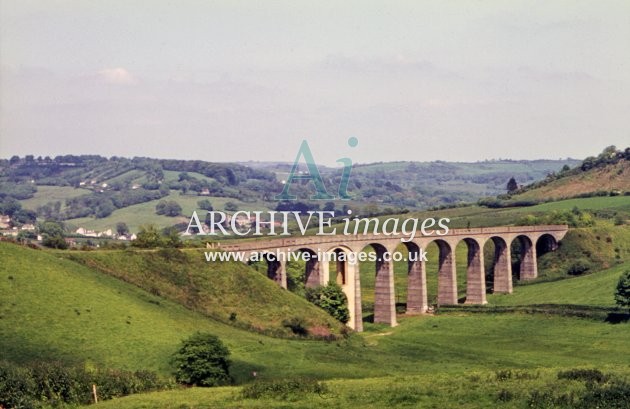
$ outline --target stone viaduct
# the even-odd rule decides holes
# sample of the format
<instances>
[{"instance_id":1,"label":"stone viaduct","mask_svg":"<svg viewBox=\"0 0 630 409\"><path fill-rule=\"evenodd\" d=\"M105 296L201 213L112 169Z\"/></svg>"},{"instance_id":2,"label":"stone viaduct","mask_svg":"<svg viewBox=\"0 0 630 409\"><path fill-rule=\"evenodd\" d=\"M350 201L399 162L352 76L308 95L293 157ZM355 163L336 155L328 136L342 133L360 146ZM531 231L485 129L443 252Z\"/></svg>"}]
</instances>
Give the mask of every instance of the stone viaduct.
<instances>
[{"instance_id":1,"label":"stone viaduct","mask_svg":"<svg viewBox=\"0 0 630 409\"><path fill-rule=\"evenodd\" d=\"M541 225L459 229L450 229L446 235L439 236L435 234L417 237L409 242L400 241L407 236L395 235L386 236L372 234L294 237L262 240L220 246L223 251L242 252L248 258L254 253L266 254L268 277L286 289L286 258L273 256L296 252L309 252L312 258L306 264L306 287L313 287L326 284L331 278L330 263L316 258L318 254L336 258L334 276L347 296L350 315L349 326L357 331L363 330L359 265L348 256L352 252L355 256L370 245L376 254L375 269L375 289L374 322L396 326L395 295L393 261L382 256L394 253L399 245L403 244L409 252L403 256L408 262L407 314L424 314L428 308L426 277L426 264L419 256L433 241L439 250L437 305L453 305L458 303L455 250L460 241L467 245L466 304L486 304L486 282L483 250L485 243L492 240L495 249L493 263L494 274L493 289L494 293L512 293L512 273L511 248L514 241L520 244L521 258L519 276L522 281L537 278L537 247L541 252L553 251L569 229L567 225ZM341 261L340 253L344 253L345 260Z\"/></svg>"}]
</instances>

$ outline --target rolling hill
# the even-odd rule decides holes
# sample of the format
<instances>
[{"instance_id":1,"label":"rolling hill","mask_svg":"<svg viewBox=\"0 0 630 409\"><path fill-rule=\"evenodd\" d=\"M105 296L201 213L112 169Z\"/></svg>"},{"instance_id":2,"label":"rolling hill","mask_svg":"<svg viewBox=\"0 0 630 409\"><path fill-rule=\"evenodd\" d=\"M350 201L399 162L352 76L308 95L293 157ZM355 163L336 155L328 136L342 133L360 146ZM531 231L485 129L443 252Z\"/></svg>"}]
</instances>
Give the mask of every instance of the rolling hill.
<instances>
[{"instance_id":1,"label":"rolling hill","mask_svg":"<svg viewBox=\"0 0 630 409\"><path fill-rule=\"evenodd\" d=\"M189 216L199 200L208 199L216 210L224 210L228 202L233 202L239 209L274 210L279 203L272 198L283 189L281 182L287 178L288 164L250 162L238 164L143 158L106 158L94 155L68 155L51 158L29 156L0 159L0 214L9 214L17 224L31 223L36 220L53 219L68 221L69 226L100 230L114 229L117 222L125 222L136 233L140 224L153 223L163 228L182 222L182 218L164 216L156 214L156 205L162 200L175 201L181 208L180 216ZM350 201L334 201L335 208L341 209L345 205L358 210L370 205L368 209L391 213L399 209L417 209L476 200L481 197L502 193L509 178L514 177L523 184L543 179L545 175L559 171L564 166L574 166L577 159L524 161L496 160L473 163L425 162L398 162L355 165L348 189L354 199ZM340 169L321 166L321 174L330 192L336 191L340 177ZM292 185L292 193L305 200L313 193L309 183ZM325 203L308 203L312 207L323 207Z\"/></svg>"},{"instance_id":2,"label":"rolling hill","mask_svg":"<svg viewBox=\"0 0 630 409\"><path fill-rule=\"evenodd\" d=\"M256 271L240 262L215 261L207 263L203 251L198 249L182 250L172 249L150 250L128 250L121 251L60 252L60 256L64 257L111 276L132 284L150 293L170 300L218 321L254 331L280 336L292 336L291 331L283 327L282 321L291 318L299 318L305 322L308 328L316 329L320 335L339 335L342 328L341 324L303 298L280 288L263 274Z\"/></svg>"},{"instance_id":3,"label":"rolling hill","mask_svg":"<svg viewBox=\"0 0 630 409\"><path fill-rule=\"evenodd\" d=\"M603 194L630 192L630 160L622 159L616 163L601 167L594 168L554 180L542 186L528 190L514 196L515 199L520 200L534 199L541 200L557 200L577 197L600 192Z\"/></svg>"}]
</instances>

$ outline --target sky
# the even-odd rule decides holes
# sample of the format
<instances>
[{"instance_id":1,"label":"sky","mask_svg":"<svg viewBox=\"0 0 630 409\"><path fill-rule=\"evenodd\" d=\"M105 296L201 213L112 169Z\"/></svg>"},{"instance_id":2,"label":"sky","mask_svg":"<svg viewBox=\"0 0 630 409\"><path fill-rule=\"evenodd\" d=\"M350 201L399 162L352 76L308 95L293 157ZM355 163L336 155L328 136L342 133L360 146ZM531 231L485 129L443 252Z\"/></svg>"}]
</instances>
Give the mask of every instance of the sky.
<instances>
[{"instance_id":1,"label":"sky","mask_svg":"<svg viewBox=\"0 0 630 409\"><path fill-rule=\"evenodd\" d=\"M630 1L618 1L317 1L147 1L0 0L0 158L16 155L100 154L106 156L139 156L216 161L294 161L301 141L307 139L316 162L333 166L338 158L349 157L356 163L409 160L478 161L488 159L582 158L597 154L607 145L630 146ZM357 147L348 146L350 136L359 139Z\"/></svg>"}]
</instances>

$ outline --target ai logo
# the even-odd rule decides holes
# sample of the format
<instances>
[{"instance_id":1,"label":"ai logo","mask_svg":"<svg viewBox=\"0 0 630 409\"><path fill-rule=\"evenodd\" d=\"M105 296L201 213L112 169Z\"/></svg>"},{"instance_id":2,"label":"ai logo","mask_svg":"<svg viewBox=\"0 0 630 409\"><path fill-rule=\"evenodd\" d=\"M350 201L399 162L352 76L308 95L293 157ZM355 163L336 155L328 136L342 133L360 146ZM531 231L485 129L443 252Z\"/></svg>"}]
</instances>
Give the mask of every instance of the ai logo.
<instances>
[{"instance_id":1,"label":"ai logo","mask_svg":"<svg viewBox=\"0 0 630 409\"><path fill-rule=\"evenodd\" d=\"M309 146L306 140L302 140L298 153L288 178L281 194L275 196L275 200L296 200L297 197L289 194L291 183L295 180L312 180L317 192L309 198L312 200L331 200L337 198L327 192L320 173ZM352 167L352 160L349 158L341 158L336 161L343 165L343 171L338 190L338 198L342 200L348 200L352 198L347 192L350 174ZM308 174L300 174L298 171L300 160L303 157L308 170ZM356 147L358 144L358 138L352 137L347 140L350 147Z\"/></svg>"}]
</instances>

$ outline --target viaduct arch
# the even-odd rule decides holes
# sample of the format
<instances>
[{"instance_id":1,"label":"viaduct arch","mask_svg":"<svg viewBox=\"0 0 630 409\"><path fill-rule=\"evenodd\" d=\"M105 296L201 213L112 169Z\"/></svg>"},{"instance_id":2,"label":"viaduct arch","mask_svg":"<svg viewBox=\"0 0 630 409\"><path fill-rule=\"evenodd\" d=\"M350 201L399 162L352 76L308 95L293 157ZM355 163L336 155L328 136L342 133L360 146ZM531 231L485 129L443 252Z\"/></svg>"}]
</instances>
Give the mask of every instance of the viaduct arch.
<instances>
[{"instance_id":1,"label":"viaduct arch","mask_svg":"<svg viewBox=\"0 0 630 409\"><path fill-rule=\"evenodd\" d=\"M568 225L543 225L539 226L515 226L463 229L450 229L446 235L420 236L404 244L409 253L408 259L407 314L422 314L428 310L426 263L418 256L431 242L436 244L439 252L438 261L438 305L456 305L458 301L455 249L461 241L467 245L466 292L466 304L486 304L486 284L483 249L486 242L492 242L495 250L492 262L494 272L493 283L493 293L512 293L513 287L512 276L511 249L513 243L520 243L521 258L518 273L521 280L532 280L538 276L537 263L537 254L555 250L568 230ZM222 250L243 253L247 259L254 253L263 253L267 262L267 276L286 289L286 257L276 260L272 254L295 252L308 252L312 257L306 264L306 287L324 285L334 278L347 296L350 315L348 326L359 332L363 330L359 265L354 256L370 245L376 253L377 259L374 263L375 287L374 322L396 326L394 271L394 262L383 258L384 253L393 254L404 236L396 235L367 234L363 235L312 236L292 238L281 238L223 245ZM316 258L325 254L337 261L333 263ZM339 261L341 253L345 254L343 260ZM333 264L334 272L329 267Z\"/></svg>"}]
</instances>

